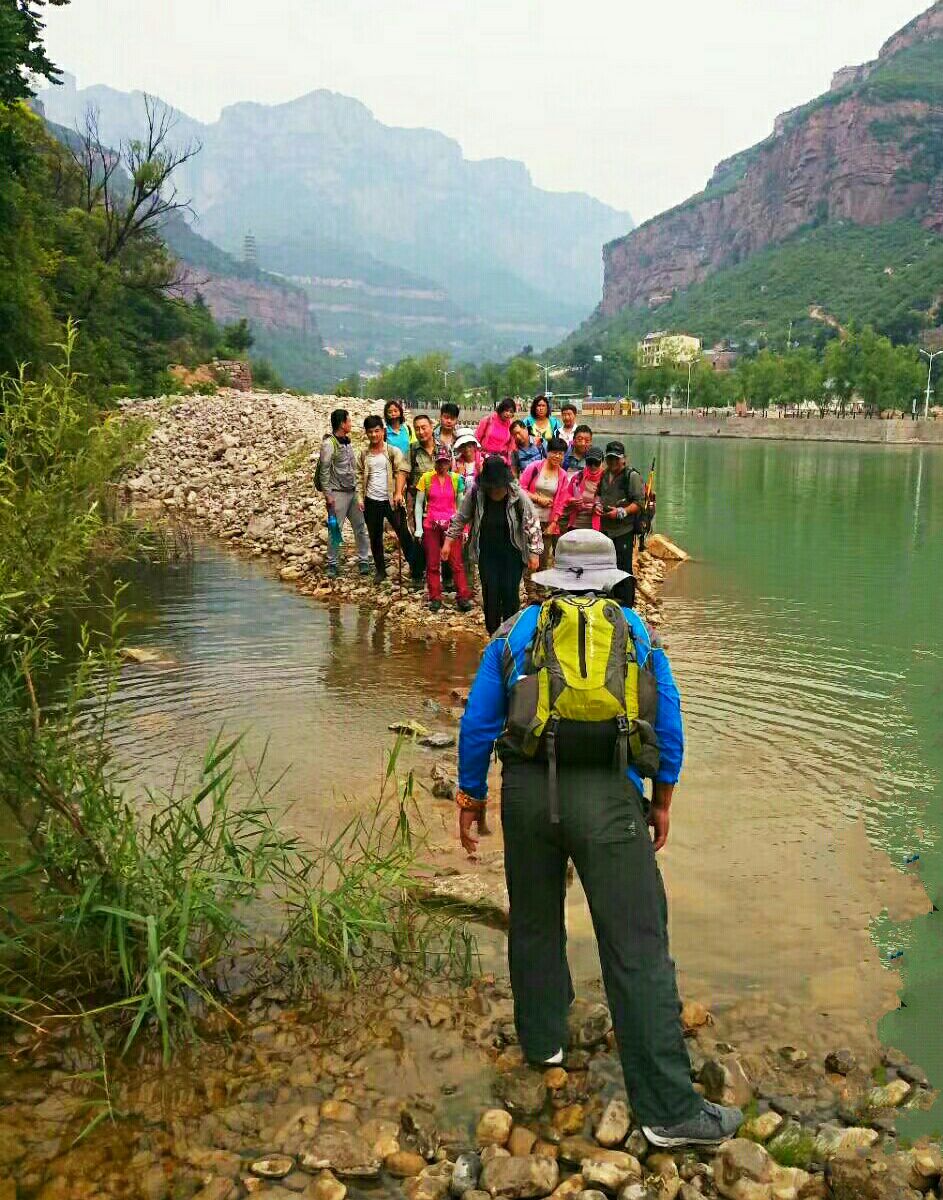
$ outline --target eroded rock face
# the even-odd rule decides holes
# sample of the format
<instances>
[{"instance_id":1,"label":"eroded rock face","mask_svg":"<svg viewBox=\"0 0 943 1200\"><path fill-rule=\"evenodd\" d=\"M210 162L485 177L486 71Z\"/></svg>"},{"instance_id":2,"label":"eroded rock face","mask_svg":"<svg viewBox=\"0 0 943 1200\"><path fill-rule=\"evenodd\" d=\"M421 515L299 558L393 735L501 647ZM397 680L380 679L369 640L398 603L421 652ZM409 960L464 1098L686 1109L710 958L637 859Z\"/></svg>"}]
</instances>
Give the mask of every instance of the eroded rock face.
<instances>
[{"instance_id":1,"label":"eroded rock face","mask_svg":"<svg viewBox=\"0 0 943 1200\"><path fill-rule=\"evenodd\" d=\"M605 316L691 286L721 267L739 262L817 220L847 221L867 227L917 215L930 228L936 228L942 217L934 201L941 179L926 171L907 172L921 151L919 132L935 130L943 116L943 106L912 100L882 101L867 90L842 94L841 89L866 81L876 63L840 71L827 102L782 114L770 139L719 164L706 191L604 247L605 280L600 312ZM938 4L885 43L882 60L924 39L943 37L943 11ZM908 136L887 136L884 130L908 126Z\"/></svg>"}]
</instances>

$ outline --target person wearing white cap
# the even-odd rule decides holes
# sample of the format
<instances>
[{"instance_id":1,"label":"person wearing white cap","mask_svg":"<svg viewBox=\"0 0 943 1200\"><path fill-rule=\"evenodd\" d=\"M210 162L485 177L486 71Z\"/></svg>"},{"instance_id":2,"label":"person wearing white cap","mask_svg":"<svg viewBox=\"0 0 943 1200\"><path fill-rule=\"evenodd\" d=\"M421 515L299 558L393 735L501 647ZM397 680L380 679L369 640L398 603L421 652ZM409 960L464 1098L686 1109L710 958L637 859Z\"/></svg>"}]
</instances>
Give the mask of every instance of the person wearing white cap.
<instances>
[{"instance_id":1,"label":"person wearing white cap","mask_svg":"<svg viewBox=\"0 0 943 1200\"><path fill-rule=\"evenodd\" d=\"M479 442L472 431L467 429L458 429L456 435L453 450L455 471L463 478L467 490L474 483L480 470L483 460Z\"/></svg>"},{"instance_id":2,"label":"person wearing white cap","mask_svg":"<svg viewBox=\"0 0 943 1200\"><path fill-rule=\"evenodd\" d=\"M639 616L609 595L628 573L618 568L614 543L600 531L580 528L559 538L554 569L535 573L533 582L550 590L549 600L528 607L502 625L486 648L461 721L459 745L459 834L463 847L473 856L487 803L489 763L496 744L502 764L501 816L510 907L508 949L516 1028L524 1057L537 1068L566 1060L568 1010L574 994L566 957L565 902L567 865L572 860L589 902L627 1093L649 1143L661 1147L717 1144L734 1135L743 1119L739 1109L711 1104L694 1091L680 1019L680 999L668 942L666 897L655 857L668 840L672 796L682 768L684 743L679 695L668 659ZM645 799L645 779L653 780L651 799Z\"/></svg>"}]
</instances>

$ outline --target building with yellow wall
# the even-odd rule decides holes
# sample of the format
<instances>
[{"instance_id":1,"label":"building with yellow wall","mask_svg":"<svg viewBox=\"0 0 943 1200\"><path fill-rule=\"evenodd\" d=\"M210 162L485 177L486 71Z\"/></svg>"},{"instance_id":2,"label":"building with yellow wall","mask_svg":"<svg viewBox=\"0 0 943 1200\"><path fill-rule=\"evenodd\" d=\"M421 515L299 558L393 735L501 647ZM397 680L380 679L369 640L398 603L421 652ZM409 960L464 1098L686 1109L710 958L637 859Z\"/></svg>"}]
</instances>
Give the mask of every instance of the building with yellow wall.
<instances>
[{"instance_id":1,"label":"building with yellow wall","mask_svg":"<svg viewBox=\"0 0 943 1200\"><path fill-rule=\"evenodd\" d=\"M650 333L638 345L638 366L643 367L657 367L666 362L681 364L692 362L700 356L702 348L701 339L690 335L669 333L665 331Z\"/></svg>"}]
</instances>

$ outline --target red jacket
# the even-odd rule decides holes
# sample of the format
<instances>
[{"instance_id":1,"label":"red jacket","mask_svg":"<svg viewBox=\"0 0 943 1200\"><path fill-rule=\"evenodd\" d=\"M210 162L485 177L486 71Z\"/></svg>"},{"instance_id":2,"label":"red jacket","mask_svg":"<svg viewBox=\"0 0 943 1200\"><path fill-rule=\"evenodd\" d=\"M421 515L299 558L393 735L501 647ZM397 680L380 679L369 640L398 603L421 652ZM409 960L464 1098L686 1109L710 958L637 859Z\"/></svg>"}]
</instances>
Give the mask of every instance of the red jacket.
<instances>
[{"instance_id":1,"label":"red jacket","mask_svg":"<svg viewBox=\"0 0 943 1200\"><path fill-rule=\"evenodd\" d=\"M583 485L584 469L577 472L569 481L567 486L558 488L554 503L550 511L550 519L552 524L559 524L564 518L569 519L579 508L583 493ZM592 529L601 531L602 512L598 502L592 512Z\"/></svg>"}]
</instances>

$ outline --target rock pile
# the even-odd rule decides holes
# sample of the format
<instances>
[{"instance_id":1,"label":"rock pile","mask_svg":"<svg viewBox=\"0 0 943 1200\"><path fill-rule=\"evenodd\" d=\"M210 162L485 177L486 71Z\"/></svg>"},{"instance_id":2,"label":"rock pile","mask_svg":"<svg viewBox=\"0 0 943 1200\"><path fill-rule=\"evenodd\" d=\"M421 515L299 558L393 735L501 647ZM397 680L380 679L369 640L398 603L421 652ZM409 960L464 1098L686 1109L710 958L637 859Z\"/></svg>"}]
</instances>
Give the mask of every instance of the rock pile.
<instances>
[{"instance_id":1,"label":"rock pile","mask_svg":"<svg viewBox=\"0 0 943 1200\"><path fill-rule=\"evenodd\" d=\"M328 535L323 497L313 486L314 466L332 409L342 405L351 411L356 437L364 416L377 408L372 402L326 396L300 397L225 390L214 396L168 397L130 403L126 410L147 419L152 426L143 463L125 483L126 494L137 507L149 507L184 520L253 557L266 558L277 567L281 579L318 600L362 603L386 613L390 621L413 636L451 638L459 631L484 635L480 607L462 615L448 596L441 614L431 614L425 604L425 592L410 587L407 568L401 570L393 542L388 547L389 581L380 587L358 575L350 529L346 526L340 578L332 581L325 574ZM654 556L643 554L637 568L639 587L638 611L653 626L660 624L658 593L667 568Z\"/></svg>"}]
</instances>

